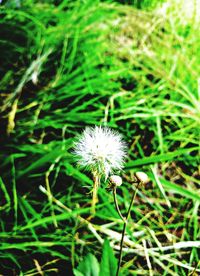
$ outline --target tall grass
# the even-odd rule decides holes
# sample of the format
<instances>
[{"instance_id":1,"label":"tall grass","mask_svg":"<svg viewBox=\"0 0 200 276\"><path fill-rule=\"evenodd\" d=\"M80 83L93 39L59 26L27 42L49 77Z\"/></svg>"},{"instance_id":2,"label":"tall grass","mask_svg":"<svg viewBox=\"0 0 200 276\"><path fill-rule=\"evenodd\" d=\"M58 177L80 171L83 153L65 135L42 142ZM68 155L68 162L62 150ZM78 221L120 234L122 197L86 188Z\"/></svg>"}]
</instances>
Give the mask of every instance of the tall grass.
<instances>
[{"instance_id":1,"label":"tall grass","mask_svg":"<svg viewBox=\"0 0 200 276\"><path fill-rule=\"evenodd\" d=\"M129 159L123 174L124 184L120 188L119 202L124 214L130 200L131 183L134 172L138 170L146 170L152 182L140 188L132 211L124 253L122 275L187 275L195 269L199 273L198 260L198 249L200 244L199 219L198 210L200 201L198 172L199 130L199 57L200 40L198 35L199 23L197 19L195 5L192 10L193 16L187 17L181 1L176 2L170 1L154 10L148 11L114 3L88 0L84 1L26 1L17 6L13 0L0 5L0 48L1 126L0 219L0 273L4 275L30 275L58 273L64 272L69 275L88 252L93 253L100 259L103 239L108 238L117 255L122 224L114 208L111 195L105 189L106 184L102 184L99 191L100 201L94 218L90 222L86 218L90 215L91 183L90 177L77 169L71 154L74 139L86 125L107 125L121 132L129 145Z\"/></svg>"}]
</instances>

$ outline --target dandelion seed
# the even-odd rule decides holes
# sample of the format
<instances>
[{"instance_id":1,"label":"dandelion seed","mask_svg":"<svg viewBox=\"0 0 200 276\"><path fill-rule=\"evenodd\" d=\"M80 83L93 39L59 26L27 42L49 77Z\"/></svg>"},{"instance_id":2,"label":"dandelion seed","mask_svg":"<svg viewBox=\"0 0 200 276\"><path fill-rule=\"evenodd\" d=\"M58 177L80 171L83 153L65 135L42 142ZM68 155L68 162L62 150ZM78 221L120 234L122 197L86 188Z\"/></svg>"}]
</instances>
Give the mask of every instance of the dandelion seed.
<instances>
[{"instance_id":1,"label":"dandelion seed","mask_svg":"<svg viewBox=\"0 0 200 276\"><path fill-rule=\"evenodd\" d=\"M94 128L90 127L87 127L79 138L74 147L74 155L76 156L78 165L86 170L92 172L94 184L93 189L93 197L92 204L93 209L97 201L97 190L100 183L100 180L103 176L106 180L112 172L121 170L123 167L126 155L126 145L119 133L112 130L106 127L99 127L95 126Z\"/></svg>"},{"instance_id":2,"label":"dandelion seed","mask_svg":"<svg viewBox=\"0 0 200 276\"><path fill-rule=\"evenodd\" d=\"M83 168L87 170L97 174L106 178L112 173L117 170L121 170L124 164L124 160L126 156L126 145L122 138L120 134L108 128L96 127L93 128L87 127L82 134L79 139L75 144L75 148L74 153L76 156L78 161L78 165Z\"/></svg>"}]
</instances>

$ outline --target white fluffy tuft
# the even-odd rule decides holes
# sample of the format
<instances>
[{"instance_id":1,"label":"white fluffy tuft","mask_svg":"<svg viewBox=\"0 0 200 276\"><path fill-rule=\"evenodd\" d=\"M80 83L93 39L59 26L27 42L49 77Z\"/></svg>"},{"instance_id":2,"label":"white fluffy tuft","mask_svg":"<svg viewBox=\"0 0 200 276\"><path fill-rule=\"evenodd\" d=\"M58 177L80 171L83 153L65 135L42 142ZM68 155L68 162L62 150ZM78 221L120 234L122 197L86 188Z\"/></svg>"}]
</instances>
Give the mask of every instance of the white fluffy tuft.
<instances>
[{"instance_id":1,"label":"white fluffy tuft","mask_svg":"<svg viewBox=\"0 0 200 276\"><path fill-rule=\"evenodd\" d=\"M98 173L99 175L103 175L107 178L113 171L122 169L124 164L124 160L126 156L126 143L122 140L122 136L118 133L106 127L101 127L95 126L94 128L90 127L87 127L82 134L79 139L75 144L74 153L77 158L78 165L93 173Z\"/></svg>"}]
</instances>

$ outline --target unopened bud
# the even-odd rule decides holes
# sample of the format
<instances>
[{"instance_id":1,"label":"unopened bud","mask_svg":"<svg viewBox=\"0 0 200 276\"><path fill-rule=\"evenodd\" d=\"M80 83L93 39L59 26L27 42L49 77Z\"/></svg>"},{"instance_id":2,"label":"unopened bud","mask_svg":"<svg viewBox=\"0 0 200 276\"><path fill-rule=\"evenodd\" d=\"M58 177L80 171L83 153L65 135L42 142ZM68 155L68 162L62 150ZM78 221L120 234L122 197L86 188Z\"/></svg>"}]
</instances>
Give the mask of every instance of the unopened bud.
<instances>
[{"instance_id":1,"label":"unopened bud","mask_svg":"<svg viewBox=\"0 0 200 276\"><path fill-rule=\"evenodd\" d=\"M110 184L114 187L118 187L121 186L122 182L122 178L120 176L116 175L113 175L109 177Z\"/></svg>"},{"instance_id":2,"label":"unopened bud","mask_svg":"<svg viewBox=\"0 0 200 276\"><path fill-rule=\"evenodd\" d=\"M139 180L141 182L145 184L149 182L149 178L147 174L143 172L136 172L135 175L138 181Z\"/></svg>"}]
</instances>

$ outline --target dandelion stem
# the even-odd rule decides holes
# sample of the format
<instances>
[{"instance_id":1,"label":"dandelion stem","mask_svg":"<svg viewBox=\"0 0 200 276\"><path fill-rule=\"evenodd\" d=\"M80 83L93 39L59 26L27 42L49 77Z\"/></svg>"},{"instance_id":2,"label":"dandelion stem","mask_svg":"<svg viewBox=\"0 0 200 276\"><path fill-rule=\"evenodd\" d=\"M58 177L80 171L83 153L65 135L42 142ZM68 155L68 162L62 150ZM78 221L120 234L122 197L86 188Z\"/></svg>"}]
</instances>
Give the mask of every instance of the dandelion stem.
<instances>
[{"instance_id":1,"label":"dandelion stem","mask_svg":"<svg viewBox=\"0 0 200 276\"><path fill-rule=\"evenodd\" d=\"M114 187L113 190L113 196L116 209L119 215L123 222L124 221L125 223L125 219L121 213L121 211L120 211L117 199L116 194L116 187Z\"/></svg>"},{"instance_id":2,"label":"dandelion stem","mask_svg":"<svg viewBox=\"0 0 200 276\"><path fill-rule=\"evenodd\" d=\"M130 215L131 210L133 205L133 203L135 199L137 192L138 189L140 184L142 183L140 182L138 182L133 194L129 207L126 218L126 220L128 220Z\"/></svg>"},{"instance_id":3,"label":"dandelion stem","mask_svg":"<svg viewBox=\"0 0 200 276\"><path fill-rule=\"evenodd\" d=\"M123 229L122 231L122 235L120 243L120 251L118 259L118 265L116 275L117 276L119 275L120 265L121 267L122 256L122 252L124 237L125 237L125 233L126 229L127 221L124 221Z\"/></svg>"},{"instance_id":4,"label":"dandelion stem","mask_svg":"<svg viewBox=\"0 0 200 276\"><path fill-rule=\"evenodd\" d=\"M95 214L95 208L97 201L98 203L97 193L99 185L99 183L100 179L98 174L96 173L94 173L93 176L94 185L93 185L92 200L92 213Z\"/></svg>"},{"instance_id":5,"label":"dandelion stem","mask_svg":"<svg viewBox=\"0 0 200 276\"><path fill-rule=\"evenodd\" d=\"M123 227L121 240L120 243L120 251L118 259L118 265L117 269L116 276L120 275L119 274L122 258L122 252L124 239L126 230L126 225L127 227L128 220L130 216L131 211L136 194L140 184L142 183L138 181L137 185L133 193L130 204L128 210L127 215L126 213L126 218L123 218L124 223ZM115 197L116 199L116 194Z\"/></svg>"}]
</instances>

